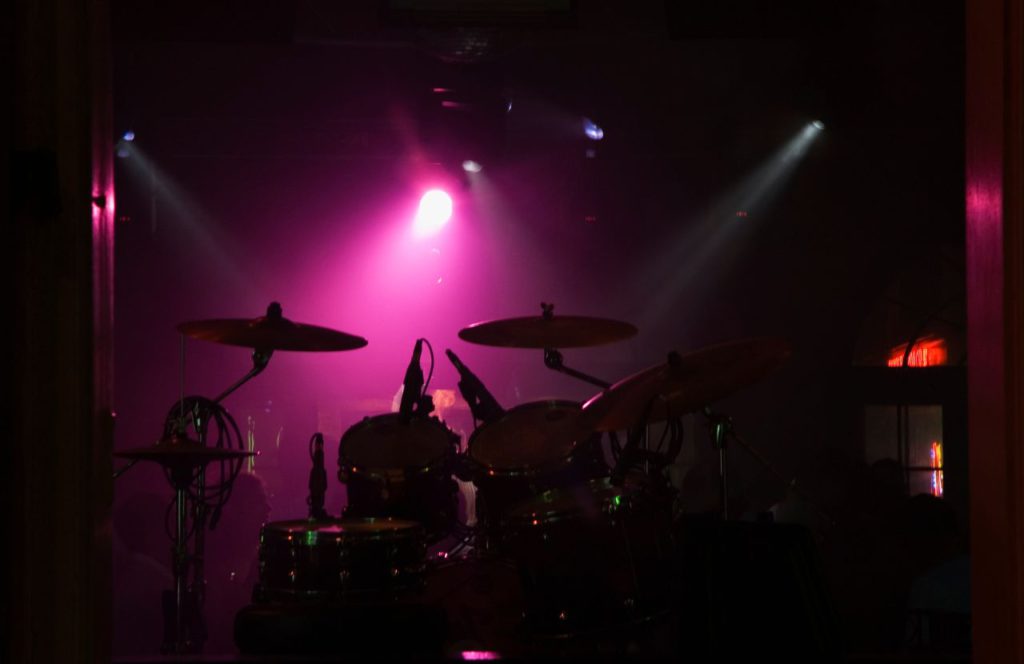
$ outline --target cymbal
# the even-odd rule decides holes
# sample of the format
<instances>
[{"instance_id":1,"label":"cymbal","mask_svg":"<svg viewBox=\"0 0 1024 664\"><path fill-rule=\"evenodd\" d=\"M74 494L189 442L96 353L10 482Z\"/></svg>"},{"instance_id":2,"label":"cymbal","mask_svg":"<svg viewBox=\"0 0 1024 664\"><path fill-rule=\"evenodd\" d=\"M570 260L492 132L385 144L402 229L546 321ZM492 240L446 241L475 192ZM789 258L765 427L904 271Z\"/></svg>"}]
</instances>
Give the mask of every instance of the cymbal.
<instances>
[{"instance_id":1,"label":"cymbal","mask_svg":"<svg viewBox=\"0 0 1024 664\"><path fill-rule=\"evenodd\" d=\"M286 351L307 351L312 352L353 350L367 346L367 340L362 337L319 326L297 323L282 317L279 303L271 303L265 316L252 319L214 319L180 323L176 329L181 333L192 338L223 344L247 347L267 351L281 350Z\"/></svg>"},{"instance_id":2,"label":"cymbal","mask_svg":"<svg viewBox=\"0 0 1024 664\"><path fill-rule=\"evenodd\" d=\"M114 452L114 456L137 461L153 461L169 467L198 467L213 462L238 460L253 456L256 453L235 449L209 447L191 439L175 435L161 440L157 444Z\"/></svg>"},{"instance_id":3,"label":"cymbal","mask_svg":"<svg viewBox=\"0 0 1024 664\"><path fill-rule=\"evenodd\" d=\"M553 349L586 347L602 345L631 338L637 334L637 328L629 323L610 319L580 316L568 316L552 315L501 319L475 323L459 331L458 335L463 341L488 346L535 349Z\"/></svg>"},{"instance_id":4,"label":"cymbal","mask_svg":"<svg viewBox=\"0 0 1024 664\"><path fill-rule=\"evenodd\" d=\"M754 338L711 346L685 355L672 354L667 362L656 365L618 382L587 401L583 406L584 420L600 431L613 431L627 428L640 422L649 403L651 407L646 421L655 422L693 412L756 382L781 366L790 356L790 346L785 340L770 338Z\"/></svg>"}]
</instances>

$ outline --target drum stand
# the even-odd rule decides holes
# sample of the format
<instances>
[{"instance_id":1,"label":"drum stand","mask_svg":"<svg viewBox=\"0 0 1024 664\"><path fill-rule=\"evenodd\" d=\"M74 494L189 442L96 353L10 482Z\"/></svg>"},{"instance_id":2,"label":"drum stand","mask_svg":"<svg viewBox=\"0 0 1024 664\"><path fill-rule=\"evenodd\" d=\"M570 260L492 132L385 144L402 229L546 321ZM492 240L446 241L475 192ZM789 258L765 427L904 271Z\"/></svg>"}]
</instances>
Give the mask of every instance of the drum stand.
<instances>
[{"instance_id":1,"label":"drum stand","mask_svg":"<svg viewBox=\"0 0 1024 664\"><path fill-rule=\"evenodd\" d=\"M184 464L169 468L175 495L176 513L172 568L174 587L173 635L166 634L162 651L169 654L197 653L201 651L205 631L199 610L201 599L197 592L193 591L191 600L186 604L189 593L187 578L190 558L187 545L188 533L187 529L189 489L193 481L194 466ZM197 539L195 560L202 560L201 530L205 525L205 519L196 514L193 525ZM195 587L200 590L203 582L201 569L198 569ZM200 475L205 474L205 469L201 469Z\"/></svg>"},{"instance_id":2,"label":"drum stand","mask_svg":"<svg viewBox=\"0 0 1024 664\"><path fill-rule=\"evenodd\" d=\"M204 539L207 517L205 469L212 458L177 456L173 451L179 441L187 441L186 430L191 422L201 448L205 448L208 419L198 402L186 414L184 396L181 397L178 417L169 419L167 426L172 430L164 443L169 454L163 457L148 457L164 466L175 494L175 526L172 551L173 595L173 607L165 606L165 639L161 649L165 654L194 654L200 652L205 638L205 629L200 611L205 583L203 571ZM214 399L207 406L216 406L228 396L265 369L272 355L272 350L254 349L252 354L253 368ZM189 516L190 489L194 483L196 488L190 536L188 524ZM125 466L114 472L113 478L117 479L141 459L135 457ZM191 555L188 550L188 538L195 536L194 550ZM188 582L190 562L192 567L192 584ZM173 620L167 620L167 613L173 613Z\"/></svg>"}]
</instances>

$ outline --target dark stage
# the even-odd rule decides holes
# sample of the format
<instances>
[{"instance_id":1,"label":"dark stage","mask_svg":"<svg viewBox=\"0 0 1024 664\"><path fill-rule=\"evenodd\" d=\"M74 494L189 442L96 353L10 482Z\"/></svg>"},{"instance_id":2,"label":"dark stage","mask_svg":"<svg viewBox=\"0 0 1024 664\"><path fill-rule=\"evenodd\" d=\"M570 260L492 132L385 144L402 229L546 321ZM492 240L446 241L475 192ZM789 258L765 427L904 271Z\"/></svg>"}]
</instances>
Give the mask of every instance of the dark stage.
<instances>
[{"instance_id":1,"label":"dark stage","mask_svg":"<svg viewBox=\"0 0 1024 664\"><path fill-rule=\"evenodd\" d=\"M3 632L12 661L347 661L359 659L669 659L695 661L1022 662L1024 465L1019 460L1022 337L1020 0L590 2L586 0L152 3L15 2L6 41L14 57L11 179L15 229L15 441L5 461L14 472L4 495L17 512ZM46 548L40 518L75 524Z\"/></svg>"}]
</instances>

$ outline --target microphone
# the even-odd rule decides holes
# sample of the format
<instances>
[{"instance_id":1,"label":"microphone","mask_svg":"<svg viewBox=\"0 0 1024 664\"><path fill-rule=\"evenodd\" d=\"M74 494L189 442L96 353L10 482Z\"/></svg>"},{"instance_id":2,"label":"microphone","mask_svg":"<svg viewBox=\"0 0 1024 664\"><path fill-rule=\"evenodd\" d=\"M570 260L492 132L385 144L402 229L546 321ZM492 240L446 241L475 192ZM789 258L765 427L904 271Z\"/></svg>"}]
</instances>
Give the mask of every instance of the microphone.
<instances>
[{"instance_id":1,"label":"microphone","mask_svg":"<svg viewBox=\"0 0 1024 664\"><path fill-rule=\"evenodd\" d=\"M423 373L419 363L422 351L423 338L416 341L411 359L405 375L399 411L402 420L407 421L412 417L414 408L420 399L423 384Z\"/></svg>"},{"instance_id":2,"label":"microphone","mask_svg":"<svg viewBox=\"0 0 1024 664\"><path fill-rule=\"evenodd\" d=\"M484 423L488 423L501 417L505 411L476 375L472 373L450 349L446 349L446 354L459 373L460 379L458 386L472 413L474 418Z\"/></svg>"},{"instance_id":3,"label":"microphone","mask_svg":"<svg viewBox=\"0 0 1024 664\"><path fill-rule=\"evenodd\" d=\"M309 494L307 501L309 508L309 519L327 519L327 514L324 508L326 490L328 485L324 460L324 439L322 433L316 432L311 440L312 454L312 466L308 482Z\"/></svg>"}]
</instances>

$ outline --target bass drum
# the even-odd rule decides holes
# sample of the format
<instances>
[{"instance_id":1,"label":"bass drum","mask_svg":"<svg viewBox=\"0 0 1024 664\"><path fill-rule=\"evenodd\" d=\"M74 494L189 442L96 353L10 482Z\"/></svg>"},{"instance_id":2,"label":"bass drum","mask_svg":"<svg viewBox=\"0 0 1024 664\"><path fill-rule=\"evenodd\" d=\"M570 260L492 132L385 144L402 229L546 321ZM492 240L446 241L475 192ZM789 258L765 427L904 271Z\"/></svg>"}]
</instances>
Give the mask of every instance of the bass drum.
<instances>
[{"instance_id":1,"label":"bass drum","mask_svg":"<svg viewBox=\"0 0 1024 664\"><path fill-rule=\"evenodd\" d=\"M576 438L576 420L582 411L578 403L559 400L546 400L519 405L505 412L501 418L480 427L470 437L467 454L473 481L477 488L477 515L485 529L500 534L511 508L549 489L579 484L608 473L600 449L600 435L590 436L581 441Z\"/></svg>"},{"instance_id":2,"label":"bass drum","mask_svg":"<svg viewBox=\"0 0 1024 664\"><path fill-rule=\"evenodd\" d=\"M519 569L523 595L523 614L527 628L538 633L549 635L581 634L652 617L668 608L672 554L671 523L671 496L652 494L639 487L616 487L603 477L581 485L548 491L511 511L508 522L510 536L508 548Z\"/></svg>"},{"instance_id":3,"label":"bass drum","mask_svg":"<svg viewBox=\"0 0 1024 664\"><path fill-rule=\"evenodd\" d=\"M452 478L453 463L458 449L459 438L437 419L415 417L406 422L397 412L365 418L345 432L339 443L339 480L347 485L348 502L343 516L355 518L386 517L411 520L423 524L431 541L439 539L451 531L457 516L457 484Z\"/></svg>"},{"instance_id":4,"label":"bass drum","mask_svg":"<svg viewBox=\"0 0 1024 664\"><path fill-rule=\"evenodd\" d=\"M261 530L259 556L259 582L253 596L258 601L344 600L349 601L386 599L421 589L427 555L423 528L417 523L389 518L367 519L292 520L266 523Z\"/></svg>"}]
</instances>

